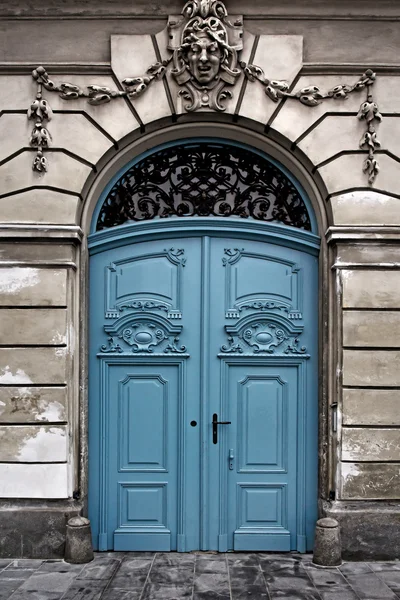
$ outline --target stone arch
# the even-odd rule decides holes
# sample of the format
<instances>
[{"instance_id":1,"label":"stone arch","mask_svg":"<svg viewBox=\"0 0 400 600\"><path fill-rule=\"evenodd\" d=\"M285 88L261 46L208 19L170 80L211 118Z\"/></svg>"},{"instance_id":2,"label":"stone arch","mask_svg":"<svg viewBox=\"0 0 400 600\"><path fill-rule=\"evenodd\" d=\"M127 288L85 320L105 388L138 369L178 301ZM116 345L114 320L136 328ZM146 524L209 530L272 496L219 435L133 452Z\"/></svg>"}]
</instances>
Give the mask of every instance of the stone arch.
<instances>
[{"instance_id":1,"label":"stone arch","mask_svg":"<svg viewBox=\"0 0 400 600\"><path fill-rule=\"evenodd\" d=\"M78 209L77 221L85 232L89 232L93 213L101 194L112 179L128 164L135 158L152 149L168 143L184 142L194 138L213 138L221 140L228 144L238 142L263 154L270 157L284 167L301 186L312 207L317 224L318 233L322 236L332 222L330 210L324 200L327 194L324 184L321 178L312 174L312 164L308 157L299 151L293 152L290 148L290 143L282 137L278 141L258 132L256 123L245 123L252 128L239 124L225 123L219 118L212 121L192 120L188 123L176 124L158 122L151 124L150 131L137 137L133 140L128 136L119 142L119 149L113 149L108 152L98 161L96 172L89 176L82 190L82 194L84 201Z\"/></svg>"},{"instance_id":2,"label":"stone arch","mask_svg":"<svg viewBox=\"0 0 400 600\"><path fill-rule=\"evenodd\" d=\"M328 424L328 398L330 366L333 356L328 347L330 322L328 316L331 310L330 296L331 292L330 265L328 258L328 247L325 233L333 222L329 204L324 201L328 194L324 183L318 173L313 173L313 164L305 154L298 149L294 152L290 148L290 141L278 134L275 139L259 131L260 127L257 123L246 119L246 123L234 124L223 115L212 117L208 115L206 120L190 117L186 123L171 123L170 119L151 123L141 135L133 134L134 139L129 135L119 142L119 149L114 148L106 153L98 162L96 172L89 176L82 190L83 202L78 210L77 221L84 233L82 249L82 266L81 287L83 314L88 314L89 301L88 296L88 279L89 257L87 250L87 236L90 232L94 213L105 188L114 177L136 157L163 144L182 142L201 137L217 138L229 143L239 142L271 158L284 167L302 187L313 211L316 223L315 231L320 237L319 276L319 312L318 321L320 357L319 362L319 435L318 446L321 459L318 468L318 497L326 499L329 487L330 465L327 449L329 444ZM85 375L87 370L87 319L82 322L81 348L84 359L81 368ZM88 485L87 474L88 470L87 454L83 451L82 482L87 498ZM87 416L88 404L88 388L83 390L83 411ZM85 429L87 426L87 419L85 415Z\"/></svg>"}]
</instances>

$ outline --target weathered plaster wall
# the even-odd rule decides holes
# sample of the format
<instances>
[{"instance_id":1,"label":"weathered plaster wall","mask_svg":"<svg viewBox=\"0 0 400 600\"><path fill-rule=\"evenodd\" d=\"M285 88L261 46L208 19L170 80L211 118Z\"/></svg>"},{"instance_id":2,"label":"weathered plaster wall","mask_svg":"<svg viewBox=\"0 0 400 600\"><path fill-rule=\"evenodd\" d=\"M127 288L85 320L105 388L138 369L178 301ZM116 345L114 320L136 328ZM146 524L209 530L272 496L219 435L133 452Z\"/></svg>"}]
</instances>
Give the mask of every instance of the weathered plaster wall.
<instances>
[{"instance_id":1,"label":"weathered plaster wall","mask_svg":"<svg viewBox=\"0 0 400 600\"><path fill-rule=\"evenodd\" d=\"M338 403L338 432L332 432L332 418L324 431L330 442L330 480L320 482L322 498L330 488L340 503L352 501L358 510L380 510L373 500L400 501L400 413L399 409L400 303L399 227L400 223L400 65L397 58L400 35L400 10L393 2L333 3L328 9L325 2L241 3L235 0L226 3L231 14L247 12L244 59L262 65L268 78L287 79L296 89L315 84L326 90L340 83L354 83L366 67L375 68L378 76L372 91L384 119L377 129L381 147L377 155L381 169L372 186L362 169L365 154L358 146L366 124L356 119L360 105L365 99L365 90L351 95L347 101L330 99L313 108L288 99L275 105L265 94L261 86L244 82L242 75L223 117L209 112L187 116L173 80L155 83L148 93L132 102L122 98L101 106L90 106L84 98L69 103L54 93L43 91L55 114L47 126L52 136L48 173L33 172L29 138L33 124L25 115L37 91L29 72L38 63L44 63L55 82L71 81L83 88L94 83L117 90L117 80L142 73L158 57L150 33L156 34L157 48L163 56L167 38L163 29L168 12L180 12L181 3L122 3L42 3L38 5L0 3L0 120L0 318L0 498L44 501L71 498L74 491L85 492L84 458L80 460L85 433L84 411L86 399L79 349L87 343L80 326L88 315L80 314L85 278L81 260L81 218L87 190L99 170L129 142L159 128L201 120L213 120L217 136L219 121L254 130L278 142L306 167L318 185L326 210L329 229L321 232L329 244L327 271L322 270L329 299L329 343L324 350L329 356L329 368L325 379L329 404ZM54 543L43 543L42 553L62 554L62 533ZM64 516L58 517L58 529L62 532ZM97 18L114 13L115 18ZM63 516L66 504L59 505Z\"/></svg>"},{"instance_id":2,"label":"weathered plaster wall","mask_svg":"<svg viewBox=\"0 0 400 600\"><path fill-rule=\"evenodd\" d=\"M3 240L0 246L0 433L0 498L67 498L72 496L77 477L73 467L76 455L74 439L77 435L75 408L77 400L74 379L74 307L73 302L75 271L75 247L55 241L47 244L27 240L34 231L13 232L14 239Z\"/></svg>"}]
</instances>

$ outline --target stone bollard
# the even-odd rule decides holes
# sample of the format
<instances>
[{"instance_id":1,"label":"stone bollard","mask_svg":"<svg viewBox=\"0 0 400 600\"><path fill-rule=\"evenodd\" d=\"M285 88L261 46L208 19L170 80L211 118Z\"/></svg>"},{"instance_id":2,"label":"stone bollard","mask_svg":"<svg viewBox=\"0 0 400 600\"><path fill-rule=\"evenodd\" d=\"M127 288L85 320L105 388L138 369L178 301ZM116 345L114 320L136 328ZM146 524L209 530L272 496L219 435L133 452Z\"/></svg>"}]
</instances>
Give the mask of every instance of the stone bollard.
<instances>
[{"instance_id":1,"label":"stone bollard","mask_svg":"<svg viewBox=\"0 0 400 600\"><path fill-rule=\"evenodd\" d=\"M90 521L86 517L79 516L68 519L66 530L65 561L71 563L79 564L83 563L87 563L93 560L94 556L93 552L91 532Z\"/></svg>"},{"instance_id":2,"label":"stone bollard","mask_svg":"<svg viewBox=\"0 0 400 600\"><path fill-rule=\"evenodd\" d=\"M314 548L313 561L314 564L327 567L340 565L342 563L341 556L341 543L339 523L335 519L329 518L323 518L317 521L316 527Z\"/></svg>"}]
</instances>

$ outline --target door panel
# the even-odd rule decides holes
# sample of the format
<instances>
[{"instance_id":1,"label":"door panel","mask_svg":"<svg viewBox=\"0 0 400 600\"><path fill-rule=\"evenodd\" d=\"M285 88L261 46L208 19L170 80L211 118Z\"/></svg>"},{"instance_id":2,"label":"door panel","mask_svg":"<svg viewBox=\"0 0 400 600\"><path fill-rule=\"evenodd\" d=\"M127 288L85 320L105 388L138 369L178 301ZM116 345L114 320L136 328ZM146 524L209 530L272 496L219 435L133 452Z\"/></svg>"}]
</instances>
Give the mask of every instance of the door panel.
<instances>
[{"instance_id":1,"label":"door panel","mask_svg":"<svg viewBox=\"0 0 400 600\"><path fill-rule=\"evenodd\" d=\"M287 422L288 404L287 382L282 380L281 375L269 376L265 372L256 376L249 364L246 377L234 383L233 388L230 392L229 397L237 391L237 462L238 472L250 474L276 472L287 472ZM233 402L229 407L233 413Z\"/></svg>"},{"instance_id":2,"label":"door panel","mask_svg":"<svg viewBox=\"0 0 400 600\"><path fill-rule=\"evenodd\" d=\"M160 361L154 365L120 366L114 365L110 366L109 387L109 429L119 435L114 439L118 448L110 447L110 473L109 484L117 493L117 507L114 495L110 496L110 514L117 512L114 533L114 550L128 550L133 547L139 550L150 550L154 548L165 551L176 549L178 472L178 436L174 435L179 412L178 366L163 365Z\"/></svg>"},{"instance_id":3,"label":"door panel","mask_svg":"<svg viewBox=\"0 0 400 600\"><path fill-rule=\"evenodd\" d=\"M317 290L317 261L315 257L292 249L255 241L213 237L211 244L211 285L210 352L211 358L209 423L216 412L220 421L232 424L219 426L217 445L211 444L209 460L210 546L218 550L263 550L282 551L311 548L316 506L316 422L317 408L316 404ZM305 465L305 428L308 434L309 452ZM307 506L308 518L304 518Z\"/></svg>"},{"instance_id":4,"label":"door panel","mask_svg":"<svg viewBox=\"0 0 400 600\"><path fill-rule=\"evenodd\" d=\"M201 258L201 239L187 238L175 245L169 240L146 242L106 251L92 257L90 285L92 298L90 332L93 351L90 357L91 380L90 433L90 505L95 505L98 516L92 521L95 546L102 550L174 550L187 551L199 548L200 483L199 478L200 450L199 427L190 426L191 421L200 422L200 351L199 342L201 293L198 275Z\"/></svg>"},{"instance_id":5,"label":"door panel","mask_svg":"<svg viewBox=\"0 0 400 600\"><path fill-rule=\"evenodd\" d=\"M228 364L228 377L229 418L232 422L228 434L228 443L230 459L228 481L228 547L235 550L267 550L286 551L291 549L290 532L296 530L296 457L297 435L297 367L286 367L279 363L272 367L265 364L259 364L251 357L242 360L242 365Z\"/></svg>"}]
</instances>

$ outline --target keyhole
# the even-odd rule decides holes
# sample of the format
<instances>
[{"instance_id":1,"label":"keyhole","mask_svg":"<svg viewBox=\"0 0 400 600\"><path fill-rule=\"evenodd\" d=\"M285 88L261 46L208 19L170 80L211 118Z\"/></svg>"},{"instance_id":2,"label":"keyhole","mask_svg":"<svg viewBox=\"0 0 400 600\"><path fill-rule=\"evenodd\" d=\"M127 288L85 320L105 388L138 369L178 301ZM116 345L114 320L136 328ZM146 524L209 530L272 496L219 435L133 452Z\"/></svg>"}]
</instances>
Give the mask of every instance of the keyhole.
<instances>
[{"instance_id":1,"label":"keyhole","mask_svg":"<svg viewBox=\"0 0 400 600\"><path fill-rule=\"evenodd\" d=\"M196 427L197 426L197 422L194 420L193 421L192 420L190 424L192 427Z\"/></svg>"}]
</instances>

